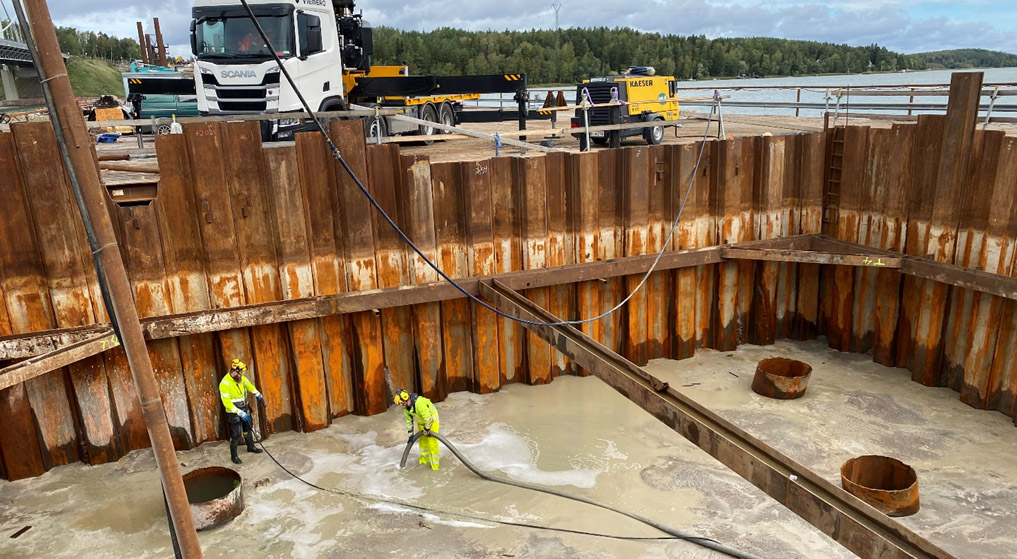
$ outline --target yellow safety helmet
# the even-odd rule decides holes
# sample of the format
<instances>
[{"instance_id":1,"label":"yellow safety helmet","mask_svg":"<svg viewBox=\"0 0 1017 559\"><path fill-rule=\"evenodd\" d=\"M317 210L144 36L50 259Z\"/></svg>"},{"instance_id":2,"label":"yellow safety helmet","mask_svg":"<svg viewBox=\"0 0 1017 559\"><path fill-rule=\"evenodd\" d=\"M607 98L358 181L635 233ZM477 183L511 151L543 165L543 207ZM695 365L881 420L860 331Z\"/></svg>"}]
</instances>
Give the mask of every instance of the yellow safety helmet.
<instances>
[{"instance_id":1,"label":"yellow safety helmet","mask_svg":"<svg viewBox=\"0 0 1017 559\"><path fill-rule=\"evenodd\" d=\"M236 370L242 373L246 372L247 367L245 363L236 358L232 362L231 366L231 370Z\"/></svg>"},{"instance_id":2,"label":"yellow safety helmet","mask_svg":"<svg viewBox=\"0 0 1017 559\"><path fill-rule=\"evenodd\" d=\"M403 405L410 400L410 394L405 389L401 389L396 391L394 398L394 403L398 405Z\"/></svg>"}]
</instances>

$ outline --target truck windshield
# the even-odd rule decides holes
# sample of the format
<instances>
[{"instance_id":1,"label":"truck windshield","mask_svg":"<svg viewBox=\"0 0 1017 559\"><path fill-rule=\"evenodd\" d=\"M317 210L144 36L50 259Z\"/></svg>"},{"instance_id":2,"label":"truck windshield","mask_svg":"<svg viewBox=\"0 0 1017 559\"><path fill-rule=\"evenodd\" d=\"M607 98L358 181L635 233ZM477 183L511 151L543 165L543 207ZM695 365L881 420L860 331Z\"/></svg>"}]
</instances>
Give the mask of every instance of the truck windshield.
<instances>
[{"instance_id":1,"label":"truck windshield","mask_svg":"<svg viewBox=\"0 0 1017 559\"><path fill-rule=\"evenodd\" d=\"M195 28L197 53L198 59L251 58L270 58L272 54L262 39L253 23L247 16L211 18L199 19ZM294 36L292 15L257 15L258 21L280 57L288 57L293 55L294 47Z\"/></svg>"}]
</instances>

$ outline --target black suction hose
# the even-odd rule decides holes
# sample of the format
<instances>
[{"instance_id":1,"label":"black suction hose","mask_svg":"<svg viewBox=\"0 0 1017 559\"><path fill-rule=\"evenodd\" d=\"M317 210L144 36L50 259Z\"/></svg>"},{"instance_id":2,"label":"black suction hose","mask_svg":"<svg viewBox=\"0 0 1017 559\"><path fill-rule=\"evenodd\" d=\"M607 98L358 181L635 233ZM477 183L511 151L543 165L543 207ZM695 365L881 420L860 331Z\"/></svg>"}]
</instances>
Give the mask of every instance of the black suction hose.
<instances>
[{"instance_id":1,"label":"black suction hose","mask_svg":"<svg viewBox=\"0 0 1017 559\"><path fill-rule=\"evenodd\" d=\"M467 468L480 477L486 480L549 494L581 502L620 514L657 529L667 534L699 545L739 559L763 559L756 555L726 546L714 540L700 537L685 533L636 514L610 507L580 496L572 495L557 490L492 476L476 467L453 445L445 438L441 434L433 432L429 435L436 438L448 448ZM407 443L400 462L400 468L404 468L413 443L423 435L423 431L418 431Z\"/></svg>"}]
</instances>

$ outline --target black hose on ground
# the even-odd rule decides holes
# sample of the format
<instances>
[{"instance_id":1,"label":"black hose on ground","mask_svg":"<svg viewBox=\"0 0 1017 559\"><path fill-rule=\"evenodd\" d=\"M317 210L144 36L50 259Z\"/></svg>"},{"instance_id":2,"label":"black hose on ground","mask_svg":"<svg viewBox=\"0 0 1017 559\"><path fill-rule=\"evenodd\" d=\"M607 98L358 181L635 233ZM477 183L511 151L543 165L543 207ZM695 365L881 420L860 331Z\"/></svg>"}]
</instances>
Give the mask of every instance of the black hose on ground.
<instances>
[{"instance_id":1,"label":"black hose on ground","mask_svg":"<svg viewBox=\"0 0 1017 559\"><path fill-rule=\"evenodd\" d=\"M714 540L691 535L664 525L647 518L592 501L584 497L568 494L557 490L516 481L492 476L474 466L458 449L439 433L430 433L451 451L467 468L480 477L486 480L545 493L581 502L620 514L657 529L667 534L739 559L763 559L756 555L726 546ZM400 468L404 468L413 443L423 435L423 431L418 431L407 443L400 462Z\"/></svg>"}]
</instances>

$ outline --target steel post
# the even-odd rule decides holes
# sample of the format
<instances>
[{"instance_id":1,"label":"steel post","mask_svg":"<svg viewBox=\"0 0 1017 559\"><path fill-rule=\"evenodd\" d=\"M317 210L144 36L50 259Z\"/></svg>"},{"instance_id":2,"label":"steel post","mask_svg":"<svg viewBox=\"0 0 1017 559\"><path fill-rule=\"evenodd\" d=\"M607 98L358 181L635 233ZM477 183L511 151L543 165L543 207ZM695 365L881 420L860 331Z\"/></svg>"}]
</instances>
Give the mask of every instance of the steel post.
<instances>
[{"instance_id":1,"label":"steel post","mask_svg":"<svg viewBox=\"0 0 1017 559\"><path fill-rule=\"evenodd\" d=\"M26 35L46 94L50 115L92 251L106 306L127 356L135 383L164 489L167 495L172 522L184 557L188 559L201 558L202 555L161 398L146 345L130 285L118 246L86 125L73 93L47 4L44 0L25 0L26 11L21 10L21 0L15 0L15 7L24 27L30 30Z\"/></svg>"}]
</instances>

